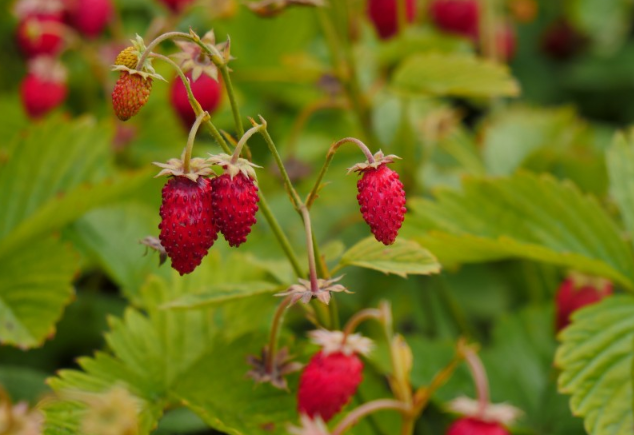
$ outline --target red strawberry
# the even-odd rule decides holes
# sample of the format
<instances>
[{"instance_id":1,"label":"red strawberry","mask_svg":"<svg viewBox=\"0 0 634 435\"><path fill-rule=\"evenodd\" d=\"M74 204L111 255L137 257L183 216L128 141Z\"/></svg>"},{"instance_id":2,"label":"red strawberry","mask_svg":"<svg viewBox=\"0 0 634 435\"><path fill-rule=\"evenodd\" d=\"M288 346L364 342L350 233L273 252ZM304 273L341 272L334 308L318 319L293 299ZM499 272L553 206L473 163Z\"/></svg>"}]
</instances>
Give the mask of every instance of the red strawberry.
<instances>
[{"instance_id":1,"label":"red strawberry","mask_svg":"<svg viewBox=\"0 0 634 435\"><path fill-rule=\"evenodd\" d=\"M211 200L211 183L209 179L204 177L198 177L196 182L184 176L176 176L168 180L162 191L162 204L160 208L161 223L159 225L161 242L172 262L172 267L178 271L181 275L191 273L199 264L217 238L217 231L213 223Z\"/></svg>"},{"instance_id":2,"label":"red strawberry","mask_svg":"<svg viewBox=\"0 0 634 435\"><path fill-rule=\"evenodd\" d=\"M497 50L498 50L500 59L507 61L513 58L515 54L516 48L516 35L514 27L511 24L507 23L501 26L496 34L497 42Z\"/></svg>"},{"instance_id":3,"label":"red strawberry","mask_svg":"<svg viewBox=\"0 0 634 435\"><path fill-rule=\"evenodd\" d=\"M572 58L582 50L586 42L585 37L568 22L564 19L560 19L547 28L541 42L541 48L548 56L554 59L565 60Z\"/></svg>"},{"instance_id":4,"label":"red strawberry","mask_svg":"<svg viewBox=\"0 0 634 435\"><path fill-rule=\"evenodd\" d=\"M434 23L442 30L464 36L470 38L476 42L479 34L479 9L477 0L433 0L430 6L430 15Z\"/></svg>"},{"instance_id":5,"label":"red strawberry","mask_svg":"<svg viewBox=\"0 0 634 435\"><path fill-rule=\"evenodd\" d=\"M67 0L67 16L69 23L83 34L92 38L97 37L104 29L113 15L113 6L111 0Z\"/></svg>"},{"instance_id":6,"label":"red strawberry","mask_svg":"<svg viewBox=\"0 0 634 435\"><path fill-rule=\"evenodd\" d=\"M193 93L203 110L213 113L219 105L221 96L221 88L220 83L204 73L195 81L192 80L192 75L191 71L186 74L190 81ZM196 119L196 115L191 107L185 87L180 77L176 76L172 83L171 90L171 103L186 129L190 129Z\"/></svg>"},{"instance_id":7,"label":"red strawberry","mask_svg":"<svg viewBox=\"0 0 634 435\"><path fill-rule=\"evenodd\" d=\"M21 98L25 109L28 115L32 118L39 118L58 106L63 103L67 95L66 76L66 72L62 65L54 59L46 56L41 56L30 61L29 66L29 72L22 82L20 88Z\"/></svg>"},{"instance_id":8,"label":"red strawberry","mask_svg":"<svg viewBox=\"0 0 634 435\"><path fill-rule=\"evenodd\" d=\"M446 435L509 435L509 432L497 422L487 422L471 417L463 417L454 422L449 428Z\"/></svg>"},{"instance_id":9,"label":"red strawberry","mask_svg":"<svg viewBox=\"0 0 634 435\"><path fill-rule=\"evenodd\" d=\"M341 352L330 353L326 355L323 350L314 355L303 371L299 382L298 399L298 411L311 417L320 416L324 421L328 421L346 405L354 394L362 380L363 362L354 354L347 355Z\"/></svg>"},{"instance_id":10,"label":"red strawberry","mask_svg":"<svg viewBox=\"0 0 634 435\"><path fill-rule=\"evenodd\" d=\"M56 55L63 49L63 37L62 39L63 26L61 14L38 14L24 17L18 25L16 35L17 43L24 55L30 58L40 55Z\"/></svg>"},{"instance_id":11,"label":"red strawberry","mask_svg":"<svg viewBox=\"0 0 634 435\"><path fill-rule=\"evenodd\" d=\"M570 321L570 316L577 310L585 306L596 303L613 293L612 285L609 281L598 278L587 277L580 274L571 274L560 286L556 298L556 327L558 331L569 325Z\"/></svg>"},{"instance_id":12,"label":"red strawberry","mask_svg":"<svg viewBox=\"0 0 634 435\"><path fill-rule=\"evenodd\" d=\"M174 12L177 13L183 10L188 4L192 3L193 0L161 0L161 2Z\"/></svg>"},{"instance_id":13,"label":"red strawberry","mask_svg":"<svg viewBox=\"0 0 634 435\"><path fill-rule=\"evenodd\" d=\"M119 79L117 81L112 94L112 100L115 113L120 120L125 121L136 115L147 102L151 93L152 85L152 77L144 77L140 74L132 73L125 71L121 71Z\"/></svg>"},{"instance_id":14,"label":"red strawberry","mask_svg":"<svg viewBox=\"0 0 634 435\"><path fill-rule=\"evenodd\" d=\"M236 247L245 242L247 237L251 230L251 226L257 222L255 216L258 209L257 203L259 202L258 189L252 178L242 172L239 172L232 177L228 172L211 180L212 188L212 203L214 223L230 245Z\"/></svg>"},{"instance_id":15,"label":"red strawberry","mask_svg":"<svg viewBox=\"0 0 634 435\"><path fill-rule=\"evenodd\" d=\"M358 193L357 198L363 218L369 226L376 239L386 245L392 244L395 240L403 221L406 210L405 205L405 191L397 173L386 166L395 156L382 157L384 155L380 152L375 155L375 162L355 165L351 170L362 172L362 178L357 182Z\"/></svg>"},{"instance_id":16,"label":"red strawberry","mask_svg":"<svg viewBox=\"0 0 634 435\"><path fill-rule=\"evenodd\" d=\"M367 5L367 13L374 25L381 39L386 39L395 35L398 30L398 15L397 2L402 0L368 0ZM408 23L414 20L416 12L416 5L414 0L406 0L406 16Z\"/></svg>"}]
</instances>

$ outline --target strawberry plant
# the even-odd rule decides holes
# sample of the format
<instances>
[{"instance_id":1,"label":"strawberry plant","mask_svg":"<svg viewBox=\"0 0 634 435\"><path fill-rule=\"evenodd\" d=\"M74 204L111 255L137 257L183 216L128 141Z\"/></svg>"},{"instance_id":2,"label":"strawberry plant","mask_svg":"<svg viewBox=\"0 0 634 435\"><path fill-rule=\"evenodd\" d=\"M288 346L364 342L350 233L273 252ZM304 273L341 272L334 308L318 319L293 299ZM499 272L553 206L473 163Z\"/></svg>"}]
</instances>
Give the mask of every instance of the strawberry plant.
<instances>
[{"instance_id":1,"label":"strawberry plant","mask_svg":"<svg viewBox=\"0 0 634 435\"><path fill-rule=\"evenodd\" d=\"M133 0L14 0L0 12L0 115L0 435L110 434L357 435L491 434L616 435L631 433L634 423L632 362L634 333L634 253L630 234L634 229L634 134L632 130L630 63L632 3L611 0L584 0L555 3L544 0L245 0Z\"/></svg>"}]
</instances>

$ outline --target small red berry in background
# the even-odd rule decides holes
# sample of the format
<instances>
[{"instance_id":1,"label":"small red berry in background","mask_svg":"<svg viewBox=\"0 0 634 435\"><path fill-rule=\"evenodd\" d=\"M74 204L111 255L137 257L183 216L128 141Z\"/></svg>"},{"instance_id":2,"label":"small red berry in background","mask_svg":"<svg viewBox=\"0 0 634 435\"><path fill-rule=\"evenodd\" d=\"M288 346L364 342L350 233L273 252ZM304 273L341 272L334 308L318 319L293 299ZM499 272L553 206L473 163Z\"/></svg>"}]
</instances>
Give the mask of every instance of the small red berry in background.
<instances>
[{"instance_id":1,"label":"small red berry in background","mask_svg":"<svg viewBox=\"0 0 634 435\"><path fill-rule=\"evenodd\" d=\"M556 297L556 327L558 332L570 324L570 316L577 310L585 306L596 303L609 296L613 293L612 283L604 279L589 277L579 274L573 273L563 281L558 290Z\"/></svg>"},{"instance_id":2,"label":"small red berry in background","mask_svg":"<svg viewBox=\"0 0 634 435\"><path fill-rule=\"evenodd\" d=\"M167 182L162 191L162 204L160 208L161 223L159 225L161 243L171 260L173 268L183 275L191 272L199 265L217 238L217 231L213 223L211 200L211 181L207 178L201 176L194 181L184 176L175 176Z\"/></svg>"},{"instance_id":3,"label":"small red berry in background","mask_svg":"<svg viewBox=\"0 0 634 435\"><path fill-rule=\"evenodd\" d=\"M94 38L101 34L112 17L114 9L111 0L66 0L67 14L67 19L70 25L87 37Z\"/></svg>"},{"instance_id":4,"label":"small red berry in background","mask_svg":"<svg viewBox=\"0 0 634 435\"><path fill-rule=\"evenodd\" d=\"M569 22L564 19L560 19L549 26L542 37L541 44L542 51L548 56L554 59L561 60L566 60L572 58L582 50L585 44L586 40L583 35L572 26Z\"/></svg>"},{"instance_id":5,"label":"small red berry in background","mask_svg":"<svg viewBox=\"0 0 634 435\"><path fill-rule=\"evenodd\" d=\"M173 12L177 13L182 11L186 6L193 2L193 0L160 0L160 2L164 4L166 6Z\"/></svg>"},{"instance_id":6,"label":"small red berry in background","mask_svg":"<svg viewBox=\"0 0 634 435\"><path fill-rule=\"evenodd\" d=\"M60 53L63 47L63 20L61 14L36 14L27 16L21 19L16 30L16 40L19 47L22 52L26 57L30 58L41 55L47 55L54 56Z\"/></svg>"},{"instance_id":7,"label":"small red berry in background","mask_svg":"<svg viewBox=\"0 0 634 435\"><path fill-rule=\"evenodd\" d=\"M28 67L28 73L21 83L20 92L23 105L29 117L34 119L39 118L63 103L67 95L66 71L62 64L53 58L46 56L41 56L30 60Z\"/></svg>"},{"instance_id":8,"label":"small red berry in background","mask_svg":"<svg viewBox=\"0 0 634 435\"><path fill-rule=\"evenodd\" d=\"M298 411L311 417L320 416L326 423L347 404L355 393L362 380L363 362L355 355L345 355L339 352L326 355L321 351L313 356L301 375L298 393Z\"/></svg>"},{"instance_id":9,"label":"small red berry in background","mask_svg":"<svg viewBox=\"0 0 634 435\"><path fill-rule=\"evenodd\" d=\"M185 73L190 82L193 93L203 109L211 114L217 109L221 101L222 89L220 83L212 78L205 74L200 75L196 81L192 81L192 71ZM172 106L186 129L190 129L196 119L196 115L193 110L189 101L186 88L179 76L176 76L172 82L170 97Z\"/></svg>"},{"instance_id":10,"label":"small red berry in background","mask_svg":"<svg viewBox=\"0 0 634 435\"><path fill-rule=\"evenodd\" d=\"M508 61L512 59L515 55L517 43L516 33L514 27L509 23L505 23L507 24L502 25L496 33L497 45L497 49L499 54L499 58L503 60Z\"/></svg>"},{"instance_id":11,"label":"small red berry in background","mask_svg":"<svg viewBox=\"0 0 634 435\"><path fill-rule=\"evenodd\" d=\"M367 13L381 39L387 39L395 35L398 30L398 7L397 2L402 0L367 0ZM413 22L416 14L416 5L415 0L406 0L405 4L406 8L406 17L408 22Z\"/></svg>"},{"instance_id":12,"label":"small red berry in background","mask_svg":"<svg viewBox=\"0 0 634 435\"><path fill-rule=\"evenodd\" d=\"M509 433L503 426L496 422L488 422L472 417L464 417L455 421L449 428L446 435L509 435Z\"/></svg>"},{"instance_id":13,"label":"small red berry in background","mask_svg":"<svg viewBox=\"0 0 634 435\"><path fill-rule=\"evenodd\" d=\"M479 34L479 8L477 0L433 0L429 7L429 12L432 20L438 28L447 32L470 38L477 42Z\"/></svg>"},{"instance_id":14,"label":"small red berry in background","mask_svg":"<svg viewBox=\"0 0 634 435\"><path fill-rule=\"evenodd\" d=\"M319 417L327 422L343 408L352 398L362 380L363 363L357 355L366 355L371 351L372 341L358 334L353 334L346 336L340 331L332 331L320 330L311 332L311 337L314 342L322 346L322 350L316 353L305 367L300 377L298 395L298 410L300 414L314 418Z\"/></svg>"}]
</instances>

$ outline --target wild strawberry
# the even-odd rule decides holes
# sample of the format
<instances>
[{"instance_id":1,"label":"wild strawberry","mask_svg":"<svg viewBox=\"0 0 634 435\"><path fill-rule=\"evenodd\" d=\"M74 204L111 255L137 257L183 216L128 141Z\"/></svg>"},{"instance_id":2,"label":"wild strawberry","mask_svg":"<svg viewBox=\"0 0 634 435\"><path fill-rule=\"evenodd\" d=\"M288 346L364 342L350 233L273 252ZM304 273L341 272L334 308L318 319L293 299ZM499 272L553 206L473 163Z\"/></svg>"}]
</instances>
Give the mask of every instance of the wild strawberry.
<instances>
[{"instance_id":1,"label":"wild strawberry","mask_svg":"<svg viewBox=\"0 0 634 435\"><path fill-rule=\"evenodd\" d=\"M117 117L121 120L125 121L136 115L147 102L151 93L152 85L152 78L126 72L122 71L113 91L112 96L113 108Z\"/></svg>"},{"instance_id":2,"label":"wild strawberry","mask_svg":"<svg viewBox=\"0 0 634 435\"><path fill-rule=\"evenodd\" d=\"M27 113L32 118L39 118L58 106L63 103L67 94L66 75L66 71L61 63L50 57L46 56L40 56L29 61L29 72L22 82L20 88L22 102Z\"/></svg>"},{"instance_id":3,"label":"wild strawberry","mask_svg":"<svg viewBox=\"0 0 634 435\"><path fill-rule=\"evenodd\" d=\"M113 70L121 72L113 90L112 97L113 106L115 113L120 120L125 121L137 114L140 110L148 101L152 88L153 78L164 80L160 75L156 74L151 65L151 60L148 56L139 70L137 64L141 57L141 53L145 50L145 46L141 37L137 36L137 39L132 41L133 45L122 50L116 58Z\"/></svg>"},{"instance_id":4,"label":"wild strawberry","mask_svg":"<svg viewBox=\"0 0 634 435\"><path fill-rule=\"evenodd\" d=\"M611 295L613 291L611 282L604 279L591 277L576 273L572 273L563 281L558 290L556 297L556 324L557 332L569 325L571 315L577 310L585 306L596 303Z\"/></svg>"},{"instance_id":5,"label":"wild strawberry","mask_svg":"<svg viewBox=\"0 0 634 435\"><path fill-rule=\"evenodd\" d=\"M356 354L368 354L372 344L370 340L355 333L344 338L344 334L339 331L323 331L314 331L311 335L314 341L323 346L321 351L314 355L304 369L300 378L298 394L298 411L313 418L319 417L327 422L347 404L355 393L362 380L363 363Z\"/></svg>"},{"instance_id":6,"label":"wild strawberry","mask_svg":"<svg viewBox=\"0 0 634 435\"><path fill-rule=\"evenodd\" d=\"M83 34L91 38L97 37L104 29L113 15L113 6L111 0L67 0L67 17L70 24Z\"/></svg>"},{"instance_id":7,"label":"wild strawberry","mask_svg":"<svg viewBox=\"0 0 634 435\"><path fill-rule=\"evenodd\" d=\"M584 48L586 38L567 21L564 19L560 19L547 28L542 38L541 45L542 51L551 58L559 60L566 60L572 58Z\"/></svg>"},{"instance_id":8,"label":"wild strawberry","mask_svg":"<svg viewBox=\"0 0 634 435\"><path fill-rule=\"evenodd\" d=\"M46 55L55 56L63 49L63 25L61 15L55 14L39 14L26 17L19 22L17 29L16 38L19 47L23 54L29 58L41 55Z\"/></svg>"},{"instance_id":9,"label":"wild strawberry","mask_svg":"<svg viewBox=\"0 0 634 435\"><path fill-rule=\"evenodd\" d=\"M349 169L349 172L354 171L362 173L362 178L357 182L358 193L357 198L363 218L369 226L376 239L386 245L392 244L395 240L403 221L406 210L405 205L405 191L397 173L386 166L391 163L396 156L391 155L385 156L379 151L374 157L374 162L368 162L356 165Z\"/></svg>"},{"instance_id":10,"label":"wild strawberry","mask_svg":"<svg viewBox=\"0 0 634 435\"><path fill-rule=\"evenodd\" d=\"M433 0L430 5L430 15L433 22L442 30L467 37L477 42L479 31L479 9L477 0Z\"/></svg>"},{"instance_id":11,"label":"wild strawberry","mask_svg":"<svg viewBox=\"0 0 634 435\"><path fill-rule=\"evenodd\" d=\"M161 2L167 6L172 12L177 13L183 10L186 6L190 4L194 0L161 0Z\"/></svg>"},{"instance_id":12,"label":"wild strawberry","mask_svg":"<svg viewBox=\"0 0 634 435\"><path fill-rule=\"evenodd\" d=\"M196 182L184 176L175 176L168 181L162 192L162 204L160 208L161 223L159 225L161 243L172 262L172 267L178 271L181 275L191 273L199 264L217 238L217 231L213 223L211 200L211 181L204 177L198 177Z\"/></svg>"},{"instance_id":13,"label":"wild strawberry","mask_svg":"<svg viewBox=\"0 0 634 435\"><path fill-rule=\"evenodd\" d=\"M247 237L251 230L251 226L257 222L255 216L258 210L257 202L259 202L258 189L254 181L255 177L254 165L244 159L238 159L233 163L230 156L222 154L208 158L209 163L220 165L226 170L224 174L212 180L212 205L214 212L214 223L231 247L236 247L245 242Z\"/></svg>"},{"instance_id":14,"label":"wild strawberry","mask_svg":"<svg viewBox=\"0 0 634 435\"><path fill-rule=\"evenodd\" d=\"M381 39L386 39L396 35L398 28L398 13L397 2L402 0L368 0L367 5L367 13ZM412 22L415 18L416 10L415 0L406 0L406 17L408 22Z\"/></svg>"},{"instance_id":15,"label":"wild strawberry","mask_svg":"<svg viewBox=\"0 0 634 435\"><path fill-rule=\"evenodd\" d=\"M450 426L447 432L447 435L509 435L509 432L497 422L487 422L476 418L466 417L457 420Z\"/></svg>"},{"instance_id":16,"label":"wild strawberry","mask_svg":"<svg viewBox=\"0 0 634 435\"><path fill-rule=\"evenodd\" d=\"M192 73L188 72L186 75L190 82L193 94L201 106L203 110L212 113L216 110L220 102L221 94L222 89L219 82L205 74L201 75L196 81L192 80ZM186 129L190 129L196 119L196 115L189 101L186 89L180 77L176 76L172 82L171 91L171 100L172 106L181 120Z\"/></svg>"}]
</instances>

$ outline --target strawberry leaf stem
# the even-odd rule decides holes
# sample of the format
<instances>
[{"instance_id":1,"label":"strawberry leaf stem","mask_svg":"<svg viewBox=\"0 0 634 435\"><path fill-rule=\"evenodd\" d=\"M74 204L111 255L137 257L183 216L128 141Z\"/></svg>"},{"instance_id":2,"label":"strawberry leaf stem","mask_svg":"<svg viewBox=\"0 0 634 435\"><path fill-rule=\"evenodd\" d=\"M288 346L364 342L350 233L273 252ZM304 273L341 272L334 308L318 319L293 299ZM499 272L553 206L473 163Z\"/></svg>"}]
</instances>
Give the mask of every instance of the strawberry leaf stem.
<instances>
[{"instance_id":1,"label":"strawberry leaf stem","mask_svg":"<svg viewBox=\"0 0 634 435\"><path fill-rule=\"evenodd\" d=\"M395 410L405 415L411 413L410 408L405 403L391 399L382 399L368 402L356 408L347 415L337 426L332 432L332 435L342 435L362 418L375 412L383 410Z\"/></svg>"}]
</instances>

